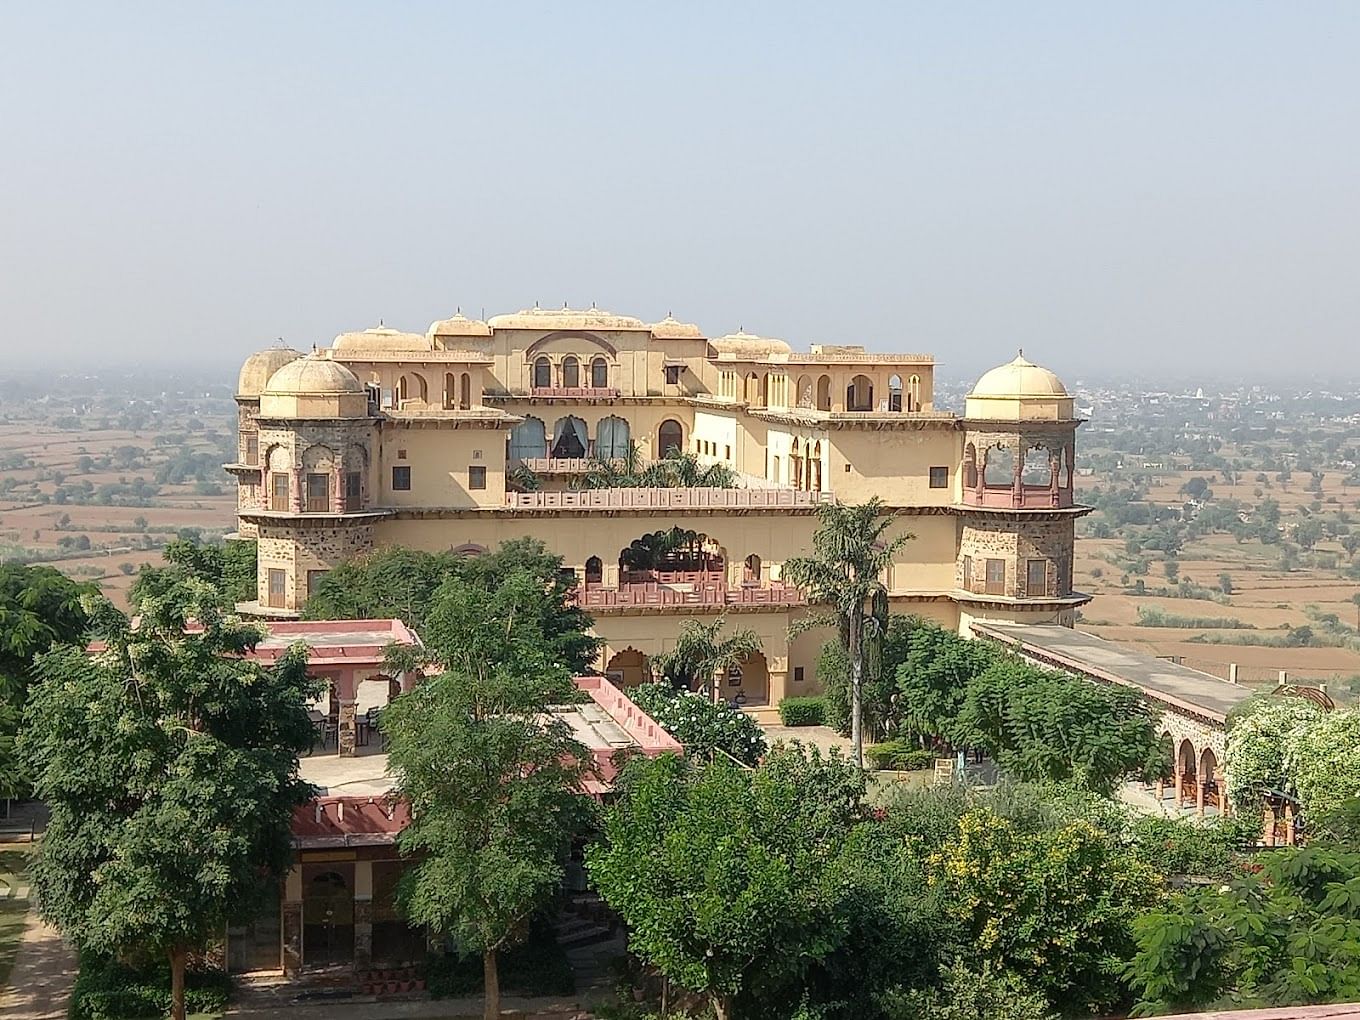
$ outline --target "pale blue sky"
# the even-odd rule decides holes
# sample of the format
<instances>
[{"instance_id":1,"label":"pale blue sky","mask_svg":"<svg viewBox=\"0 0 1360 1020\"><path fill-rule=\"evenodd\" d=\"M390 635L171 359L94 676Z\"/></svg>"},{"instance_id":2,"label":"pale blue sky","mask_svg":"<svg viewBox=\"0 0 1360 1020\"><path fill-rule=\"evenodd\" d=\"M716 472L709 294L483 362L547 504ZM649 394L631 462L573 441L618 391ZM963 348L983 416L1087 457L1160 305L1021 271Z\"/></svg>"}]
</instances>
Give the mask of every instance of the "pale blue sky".
<instances>
[{"instance_id":1,"label":"pale blue sky","mask_svg":"<svg viewBox=\"0 0 1360 1020\"><path fill-rule=\"evenodd\" d=\"M1233 359L1246 370L1360 368L1360 4L1133 3L847 4L60 3L0 1L0 349L12 362L71 357L231 362L280 335L299 348L378 321L419 331L460 305L471 314L569 302L657 318L671 310L717 336L739 326L794 342L861 342L876 350L933 351L952 375L1008 358L1017 346L1066 375L1157 366L1209 369Z\"/></svg>"}]
</instances>

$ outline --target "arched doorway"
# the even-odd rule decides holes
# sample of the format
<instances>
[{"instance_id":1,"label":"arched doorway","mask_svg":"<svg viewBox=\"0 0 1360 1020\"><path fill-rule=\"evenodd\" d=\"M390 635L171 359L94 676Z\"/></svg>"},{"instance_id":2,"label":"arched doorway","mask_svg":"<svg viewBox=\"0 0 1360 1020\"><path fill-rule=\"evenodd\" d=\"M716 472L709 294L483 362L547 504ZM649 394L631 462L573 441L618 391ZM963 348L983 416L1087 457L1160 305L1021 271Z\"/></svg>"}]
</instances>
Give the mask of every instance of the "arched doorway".
<instances>
[{"instance_id":1,"label":"arched doorway","mask_svg":"<svg viewBox=\"0 0 1360 1020\"><path fill-rule=\"evenodd\" d=\"M637 649L628 648L613 655L606 664L606 678L622 689L636 687L651 680L649 660Z\"/></svg>"},{"instance_id":2,"label":"arched doorway","mask_svg":"<svg viewBox=\"0 0 1360 1020\"><path fill-rule=\"evenodd\" d=\"M468 410L471 406L471 398L470 394L471 386L471 378L469 373L462 373L460 378L459 389L459 409Z\"/></svg>"},{"instance_id":3,"label":"arched doorway","mask_svg":"<svg viewBox=\"0 0 1360 1020\"><path fill-rule=\"evenodd\" d=\"M550 456L559 459L585 458L588 447L587 429L585 421L575 416L565 416L555 423Z\"/></svg>"},{"instance_id":4,"label":"arched doorway","mask_svg":"<svg viewBox=\"0 0 1360 1020\"><path fill-rule=\"evenodd\" d=\"M822 492L822 448L819 440L813 446L808 465L810 480L810 490L817 492Z\"/></svg>"},{"instance_id":5,"label":"arched doorway","mask_svg":"<svg viewBox=\"0 0 1360 1020\"><path fill-rule=\"evenodd\" d=\"M1177 795L1177 805L1183 805L1188 801L1192 806L1196 799L1196 788L1198 780L1197 769L1197 758L1193 745L1187 737L1181 741L1178 751L1177 760L1178 764L1177 771L1180 780Z\"/></svg>"},{"instance_id":6,"label":"arched doorway","mask_svg":"<svg viewBox=\"0 0 1360 1020\"><path fill-rule=\"evenodd\" d=\"M511 461L545 457L546 453L545 425L543 421L531 415L514 427L511 433L509 454Z\"/></svg>"},{"instance_id":7,"label":"arched doorway","mask_svg":"<svg viewBox=\"0 0 1360 1020\"><path fill-rule=\"evenodd\" d=\"M585 586L588 588L601 586L603 582L603 567L602 560L597 556L592 556L585 562Z\"/></svg>"},{"instance_id":8,"label":"arched doorway","mask_svg":"<svg viewBox=\"0 0 1360 1020\"><path fill-rule=\"evenodd\" d=\"M739 664L730 668L724 680L722 695L726 700L742 705L760 705L767 704L769 699L769 680L767 660L761 651L749 655Z\"/></svg>"},{"instance_id":9,"label":"arched doorway","mask_svg":"<svg viewBox=\"0 0 1360 1020\"><path fill-rule=\"evenodd\" d=\"M597 425L594 455L598 460L624 459L628 456L630 440L630 428L627 419L611 415L600 420Z\"/></svg>"},{"instance_id":10,"label":"arched doorway","mask_svg":"<svg viewBox=\"0 0 1360 1020\"><path fill-rule=\"evenodd\" d=\"M847 389L846 406L847 411L872 411L874 406L873 399L874 395L872 381L865 375L855 375Z\"/></svg>"},{"instance_id":11,"label":"arched doorway","mask_svg":"<svg viewBox=\"0 0 1360 1020\"><path fill-rule=\"evenodd\" d=\"M1218 764L1214 751L1206 746L1199 758L1197 777L1203 788L1202 794L1204 806L1218 809L1221 813L1223 804L1222 793L1217 777Z\"/></svg>"},{"instance_id":12,"label":"arched doorway","mask_svg":"<svg viewBox=\"0 0 1360 1020\"><path fill-rule=\"evenodd\" d=\"M673 419L667 419L660 424L658 431L657 452L660 457L677 456L684 452L684 432L682 424Z\"/></svg>"},{"instance_id":13,"label":"arched doorway","mask_svg":"<svg viewBox=\"0 0 1360 1020\"><path fill-rule=\"evenodd\" d=\"M350 963L353 959L354 943L353 893L352 888L353 865L326 865L304 866L303 939L303 962L305 966L331 966Z\"/></svg>"},{"instance_id":14,"label":"arched doorway","mask_svg":"<svg viewBox=\"0 0 1360 1020\"><path fill-rule=\"evenodd\" d=\"M822 375L817 379L816 390L816 401L815 405L818 410L827 411L831 411L831 380L829 375Z\"/></svg>"},{"instance_id":15,"label":"arched doorway","mask_svg":"<svg viewBox=\"0 0 1360 1020\"><path fill-rule=\"evenodd\" d=\"M903 394L902 381L899 375L893 374L889 380L889 410L893 412L901 412L903 409ZM912 409L908 406L908 410Z\"/></svg>"},{"instance_id":16,"label":"arched doorway","mask_svg":"<svg viewBox=\"0 0 1360 1020\"><path fill-rule=\"evenodd\" d=\"M443 409L455 409L457 406L457 396L458 390L456 378L454 373L446 373L444 382Z\"/></svg>"},{"instance_id":17,"label":"arched doorway","mask_svg":"<svg viewBox=\"0 0 1360 1020\"><path fill-rule=\"evenodd\" d=\"M762 565L761 558L755 554L751 554L744 560L743 582L751 584L760 584L762 577Z\"/></svg>"}]
</instances>

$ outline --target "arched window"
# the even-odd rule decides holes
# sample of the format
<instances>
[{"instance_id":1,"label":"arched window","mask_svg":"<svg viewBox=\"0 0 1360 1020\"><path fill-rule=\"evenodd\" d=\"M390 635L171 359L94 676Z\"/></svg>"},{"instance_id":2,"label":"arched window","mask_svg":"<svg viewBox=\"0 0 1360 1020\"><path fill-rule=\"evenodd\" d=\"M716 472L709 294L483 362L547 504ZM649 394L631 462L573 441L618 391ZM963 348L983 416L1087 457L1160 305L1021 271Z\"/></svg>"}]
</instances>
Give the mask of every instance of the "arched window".
<instances>
[{"instance_id":1,"label":"arched window","mask_svg":"<svg viewBox=\"0 0 1360 1020\"><path fill-rule=\"evenodd\" d=\"M535 360L533 368L533 387L538 388L547 388L552 386L552 380L551 363L547 357L541 356Z\"/></svg>"},{"instance_id":2,"label":"arched window","mask_svg":"<svg viewBox=\"0 0 1360 1020\"><path fill-rule=\"evenodd\" d=\"M471 378L470 373L461 373L459 387L459 400L458 405L460 409L470 409L471 405Z\"/></svg>"},{"instance_id":3,"label":"arched window","mask_svg":"<svg viewBox=\"0 0 1360 1020\"><path fill-rule=\"evenodd\" d=\"M428 397L427 385L424 377L416 373L401 375L398 381L397 390L397 405L399 409L406 401L426 402Z\"/></svg>"},{"instance_id":4,"label":"arched window","mask_svg":"<svg viewBox=\"0 0 1360 1020\"><path fill-rule=\"evenodd\" d=\"M889 380L889 410L895 412L899 412L903 410L903 400L902 381L899 375L893 374ZM911 410L910 405L907 410Z\"/></svg>"},{"instance_id":5,"label":"arched window","mask_svg":"<svg viewBox=\"0 0 1360 1020\"><path fill-rule=\"evenodd\" d=\"M585 421L575 416L567 416L558 420L554 426L553 439L550 456L562 460L586 457L588 446L587 429Z\"/></svg>"},{"instance_id":6,"label":"arched window","mask_svg":"<svg viewBox=\"0 0 1360 1020\"><path fill-rule=\"evenodd\" d=\"M822 375L817 379L815 405L818 410L830 411L832 406L831 399L831 380L829 375Z\"/></svg>"},{"instance_id":7,"label":"arched window","mask_svg":"<svg viewBox=\"0 0 1360 1020\"><path fill-rule=\"evenodd\" d=\"M457 405L457 384L455 374L446 372L444 380L443 409L454 409Z\"/></svg>"},{"instance_id":8,"label":"arched window","mask_svg":"<svg viewBox=\"0 0 1360 1020\"><path fill-rule=\"evenodd\" d=\"M976 446L972 443L968 443L965 448L963 467L963 486L965 490L976 490L978 478L977 455Z\"/></svg>"},{"instance_id":9,"label":"arched window","mask_svg":"<svg viewBox=\"0 0 1360 1020\"><path fill-rule=\"evenodd\" d=\"M907 397L907 410L913 412L918 412L922 409L921 398L921 380L919 375L913 375L909 378Z\"/></svg>"},{"instance_id":10,"label":"arched window","mask_svg":"<svg viewBox=\"0 0 1360 1020\"><path fill-rule=\"evenodd\" d=\"M1022 471L1022 484L1038 488L1047 488L1052 485L1054 476L1054 467L1051 455L1048 449L1041 445L1033 445L1025 452Z\"/></svg>"},{"instance_id":11,"label":"arched window","mask_svg":"<svg viewBox=\"0 0 1360 1020\"><path fill-rule=\"evenodd\" d=\"M598 460L621 459L627 457L630 439L630 427L628 421L618 416L609 416L598 422L594 455Z\"/></svg>"},{"instance_id":12,"label":"arched window","mask_svg":"<svg viewBox=\"0 0 1360 1020\"><path fill-rule=\"evenodd\" d=\"M575 388L580 386L580 368L578 359L574 356L569 355L562 360L562 386L568 388Z\"/></svg>"},{"instance_id":13,"label":"arched window","mask_svg":"<svg viewBox=\"0 0 1360 1020\"><path fill-rule=\"evenodd\" d=\"M511 433L509 454L511 460L522 460L545 457L547 453L544 421L531 416L514 427Z\"/></svg>"},{"instance_id":14,"label":"arched window","mask_svg":"<svg viewBox=\"0 0 1360 1020\"><path fill-rule=\"evenodd\" d=\"M989 488L1010 488L1014 485L1015 462L1015 453L1010 447L999 445L988 448L984 453L983 474L984 485Z\"/></svg>"},{"instance_id":15,"label":"arched window","mask_svg":"<svg viewBox=\"0 0 1360 1020\"><path fill-rule=\"evenodd\" d=\"M818 440L813 447L809 464L810 487L812 491L822 492L822 447Z\"/></svg>"},{"instance_id":16,"label":"arched window","mask_svg":"<svg viewBox=\"0 0 1360 1020\"><path fill-rule=\"evenodd\" d=\"M602 357L596 356L591 363L591 386L595 388L608 388L608 362Z\"/></svg>"},{"instance_id":17,"label":"arched window","mask_svg":"<svg viewBox=\"0 0 1360 1020\"><path fill-rule=\"evenodd\" d=\"M597 556L593 556L588 558L585 564L585 587L600 586L603 580L603 569L602 560Z\"/></svg>"},{"instance_id":18,"label":"arched window","mask_svg":"<svg viewBox=\"0 0 1360 1020\"><path fill-rule=\"evenodd\" d=\"M744 566L744 575L743 580L748 583L757 583L761 581L762 573L762 563L760 557L755 554L751 554L746 558Z\"/></svg>"},{"instance_id":19,"label":"arched window","mask_svg":"<svg viewBox=\"0 0 1360 1020\"><path fill-rule=\"evenodd\" d=\"M865 375L856 375L847 389L846 409L850 411L870 411L874 409L873 398L873 386L871 380Z\"/></svg>"},{"instance_id":20,"label":"arched window","mask_svg":"<svg viewBox=\"0 0 1360 1020\"><path fill-rule=\"evenodd\" d=\"M684 432L682 424L673 419L667 419L661 423L658 429L658 452L662 457L680 454L684 452Z\"/></svg>"}]
</instances>

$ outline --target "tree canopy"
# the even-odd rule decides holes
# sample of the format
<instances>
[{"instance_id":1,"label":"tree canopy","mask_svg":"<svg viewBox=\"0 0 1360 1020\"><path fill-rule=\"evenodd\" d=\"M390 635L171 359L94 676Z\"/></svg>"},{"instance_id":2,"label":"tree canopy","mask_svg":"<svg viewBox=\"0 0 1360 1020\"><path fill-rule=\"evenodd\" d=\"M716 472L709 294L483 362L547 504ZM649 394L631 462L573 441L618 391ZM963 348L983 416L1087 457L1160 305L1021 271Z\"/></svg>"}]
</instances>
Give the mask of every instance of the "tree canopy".
<instances>
[{"instance_id":1,"label":"tree canopy","mask_svg":"<svg viewBox=\"0 0 1360 1020\"><path fill-rule=\"evenodd\" d=\"M253 599L257 593L257 541L237 540L214 545L187 538L178 538L167 543L162 552L167 564L162 567L143 565L130 591L130 603L138 609L147 597L163 595L185 580L195 579L208 583L219 591L229 606Z\"/></svg>"},{"instance_id":2,"label":"tree canopy","mask_svg":"<svg viewBox=\"0 0 1360 1020\"><path fill-rule=\"evenodd\" d=\"M225 613L218 590L195 578L143 598L138 628L106 602L91 603L95 633L106 649L93 657L79 646L61 645L41 656L19 746L39 796L48 803L52 816L32 869L41 914L83 950L168 956L173 973L174 1016L182 1020L185 957L204 948L232 920L249 916L262 891L285 874L293 858L289 828L293 806L306 802L312 790L298 776L298 754L313 741L305 704L311 692L302 648L292 650L271 670L241 657L262 635Z\"/></svg>"}]
</instances>

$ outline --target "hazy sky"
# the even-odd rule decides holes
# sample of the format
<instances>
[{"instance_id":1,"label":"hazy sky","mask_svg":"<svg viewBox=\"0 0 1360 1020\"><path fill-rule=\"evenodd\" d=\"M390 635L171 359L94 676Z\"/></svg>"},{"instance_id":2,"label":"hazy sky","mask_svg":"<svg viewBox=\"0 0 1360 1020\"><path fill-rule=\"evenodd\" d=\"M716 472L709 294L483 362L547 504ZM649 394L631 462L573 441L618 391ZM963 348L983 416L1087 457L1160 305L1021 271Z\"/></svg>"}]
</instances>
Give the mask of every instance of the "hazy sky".
<instances>
[{"instance_id":1,"label":"hazy sky","mask_svg":"<svg viewBox=\"0 0 1360 1020\"><path fill-rule=\"evenodd\" d=\"M792 341L862 343L875 350L934 352L951 375L1009 358L1017 347L1063 374L1236 364L1248 372L1360 366L1360 3L1131 3L744 4L650 3L71 3L0 0L0 351L8 362L169 360L231 363L280 336L299 348L378 321L419 332L460 305L471 315L567 301L658 319L670 310L716 336L739 327Z\"/></svg>"}]
</instances>

